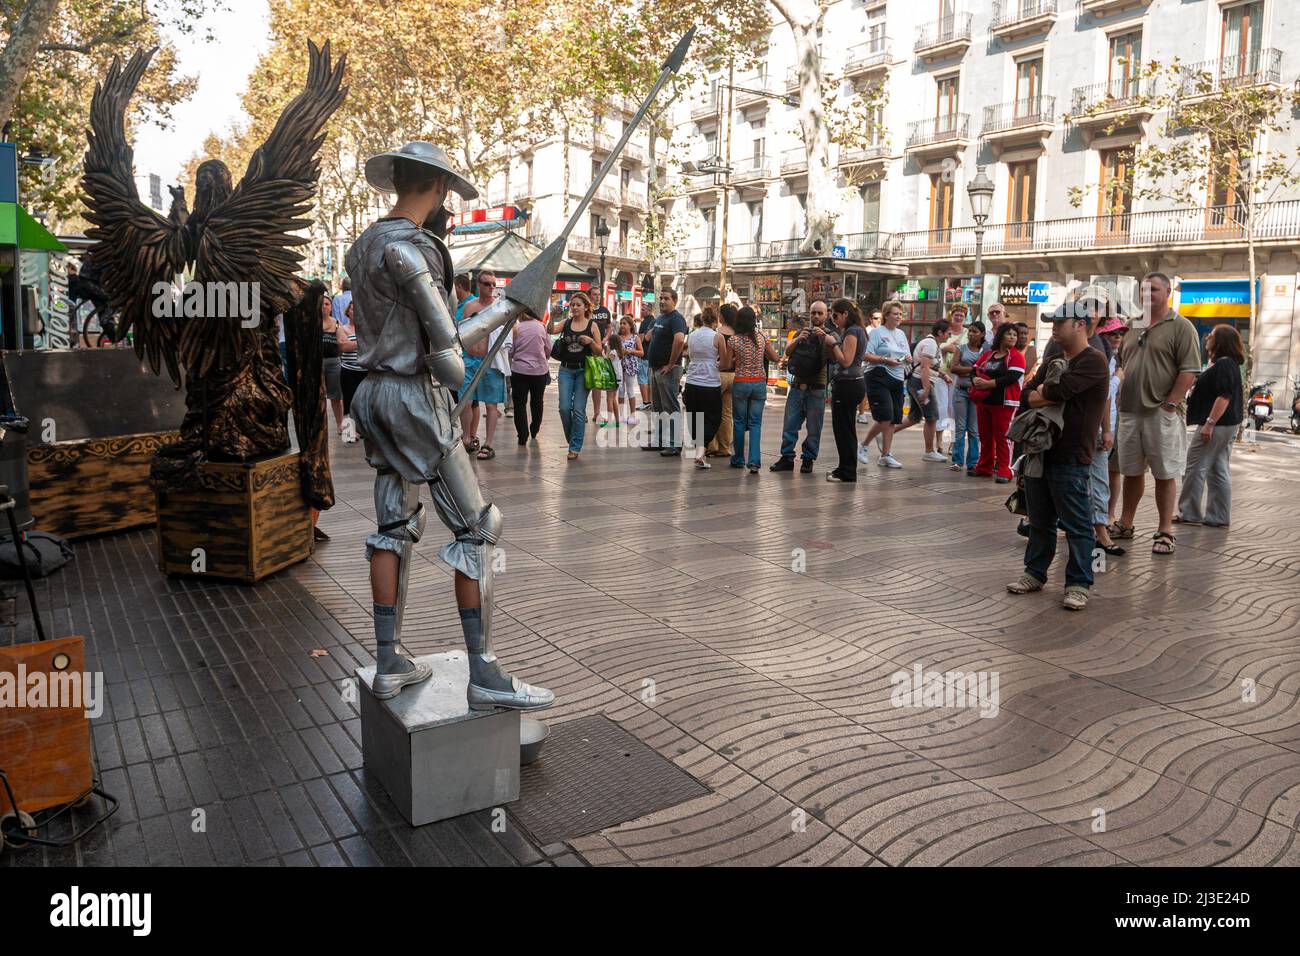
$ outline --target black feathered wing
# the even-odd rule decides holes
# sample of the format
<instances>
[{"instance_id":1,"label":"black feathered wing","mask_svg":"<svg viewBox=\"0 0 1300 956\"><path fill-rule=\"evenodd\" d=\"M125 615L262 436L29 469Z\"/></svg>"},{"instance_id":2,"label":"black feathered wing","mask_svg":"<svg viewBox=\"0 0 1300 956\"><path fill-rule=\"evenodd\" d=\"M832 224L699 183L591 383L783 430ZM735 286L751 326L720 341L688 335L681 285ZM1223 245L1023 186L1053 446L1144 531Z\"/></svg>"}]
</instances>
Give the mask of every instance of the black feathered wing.
<instances>
[{"instance_id":1,"label":"black feathered wing","mask_svg":"<svg viewBox=\"0 0 1300 956\"><path fill-rule=\"evenodd\" d=\"M111 302L121 309L121 335L134 331L134 350L157 374L164 365L173 382L179 385L178 348L182 321L155 314L157 283L171 283L184 268L186 259L181 225L164 218L141 202L135 187L132 150L126 139L125 110L156 49L136 52L123 68L120 58L114 58L105 79L96 85L91 108L91 127L82 184L85 195L86 218L92 225L86 236L97 240L88 255L100 270L101 283Z\"/></svg>"}]
</instances>

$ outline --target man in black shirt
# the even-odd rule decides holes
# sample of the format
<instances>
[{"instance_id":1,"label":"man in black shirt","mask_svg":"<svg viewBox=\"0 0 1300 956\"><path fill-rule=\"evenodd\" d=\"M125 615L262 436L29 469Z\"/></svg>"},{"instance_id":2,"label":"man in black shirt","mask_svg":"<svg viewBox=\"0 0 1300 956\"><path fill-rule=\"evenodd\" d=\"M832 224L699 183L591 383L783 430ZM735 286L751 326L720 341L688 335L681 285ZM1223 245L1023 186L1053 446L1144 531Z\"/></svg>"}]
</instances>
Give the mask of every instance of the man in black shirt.
<instances>
[{"instance_id":1,"label":"man in black shirt","mask_svg":"<svg viewBox=\"0 0 1300 956\"><path fill-rule=\"evenodd\" d=\"M673 289L664 289L659 294L660 315L654 322L646 358L649 367L652 402L652 418L651 445L643 446L643 450L658 450L665 456L680 455L682 450L680 383L682 372L681 359L688 330L687 323L677 308L677 296Z\"/></svg>"},{"instance_id":2,"label":"man in black shirt","mask_svg":"<svg viewBox=\"0 0 1300 956\"><path fill-rule=\"evenodd\" d=\"M652 408L648 354L650 339L656 320L652 309L648 306L642 306L642 320L637 330L643 352L639 365L639 377L638 382L643 402L638 406L638 411L648 410Z\"/></svg>"},{"instance_id":3,"label":"man in black shirt","mask_svg":"<svg viewBox=\"0 0 1300 956\"><path fill-rule=\"evenodd\" d=\"M1064 307L1052 316L1052 336L1068 366L1055 384L1045 384L1049 362L1044 361L1022 395L1021 402L1030 408L1062 405L1063 425L1060 436L1045 453L1042 477L1024 476L1025 505L1030 526L1023 576L1006 588L1010 593L1023 594L1043 589L1056 550L1058 525L1066 531L1069 552L1063 607L1076 611L1086 607L1093 581L1092 560L1096 544L1090 509L1090 468L1108 394L1109 366L1103 354L1088 345L1089 308L1080 302L1080 308Z\"/></svg>"}]
</instances>

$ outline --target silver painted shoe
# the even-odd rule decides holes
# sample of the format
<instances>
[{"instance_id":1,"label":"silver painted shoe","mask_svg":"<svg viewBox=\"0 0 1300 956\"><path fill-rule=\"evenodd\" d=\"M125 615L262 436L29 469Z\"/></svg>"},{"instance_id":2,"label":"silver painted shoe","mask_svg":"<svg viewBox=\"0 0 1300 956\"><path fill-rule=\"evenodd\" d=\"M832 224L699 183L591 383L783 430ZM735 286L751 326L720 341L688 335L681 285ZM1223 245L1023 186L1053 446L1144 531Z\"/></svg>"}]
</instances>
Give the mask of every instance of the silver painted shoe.
<instances>
[{"instance_id":1,"label":"silver painted shoe","mask_svg":"<svg viewBox=\"0 0 1300 956\"><path fill-rule=\"evenodd\" d=\"M377 699L384 700L393 698L406 686L427 680L432 674L432 665L424 661L413 661L414 666L412 670L403 673L387 674L376 674L373 680L372 692Z\"/></svg>"},{"instance_id":2,"label":"silver painted shoe","mask_svg":"<svg viewBox=\"0 0 1300 956\"><path fill-rule=\"evenodd\" d=\"M467 700L471 710L491 710L499 707L522 710L538 710L550 707L554 702L554 693L546 688L532 686L512 677L512 690L508 691L493 690L470 683L467 686Z\"/></svg>"}]
</instances>

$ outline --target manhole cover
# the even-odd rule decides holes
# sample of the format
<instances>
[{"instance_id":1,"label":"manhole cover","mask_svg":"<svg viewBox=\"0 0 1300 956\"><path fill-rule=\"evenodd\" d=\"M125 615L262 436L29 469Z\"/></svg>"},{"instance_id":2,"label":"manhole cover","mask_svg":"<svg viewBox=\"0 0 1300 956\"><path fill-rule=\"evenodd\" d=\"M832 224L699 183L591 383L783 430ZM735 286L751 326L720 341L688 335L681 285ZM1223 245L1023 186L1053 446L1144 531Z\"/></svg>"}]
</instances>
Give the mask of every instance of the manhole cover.
<instances>
[{"instance_id":1,"label":"manhole cover","mask_svg":"<svg viewBox=\"0 0 1300 956\"><path fill-rule=\"evenodd\" d=\"M653 813L709 793L708 788L606 716L594 715L555 725L538 762L521 768L520 800L510 808L514 815L541 845L563 842Z\"/></svg>"}]
</instances>

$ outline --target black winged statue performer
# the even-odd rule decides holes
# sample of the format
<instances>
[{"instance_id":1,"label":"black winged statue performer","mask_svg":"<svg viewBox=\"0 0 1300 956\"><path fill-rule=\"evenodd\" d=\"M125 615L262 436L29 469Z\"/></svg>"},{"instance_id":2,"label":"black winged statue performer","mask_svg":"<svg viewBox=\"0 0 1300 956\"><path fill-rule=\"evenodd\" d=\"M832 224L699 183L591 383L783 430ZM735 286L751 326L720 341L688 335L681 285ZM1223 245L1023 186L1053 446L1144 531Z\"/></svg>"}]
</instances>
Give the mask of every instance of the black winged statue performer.
<instances>
[{"instance_id":1,"label":"black winged statue performer","mask_svg":"<svg viewBox=\"0 0 1300 956\"><path fill-rule=\"evenodd\" d=\"M94 92L83 182L90 238L97 240L88 254L101 273L106 294L121 311L121 335L133 330L135 352L158 374L164 366L174 383L186 389L186 410L178 442L164 447L154 459L151 476L156 487L190 487L203 461L247 461L288 451L287 411L294 408L304 496L314 508L327 508L334 502L326 446L319 313L308 314L303 284L295 275L303 257L294 249L308 240L294 233L308 225L319 173L318 153L325 124L347 95L342 80L346 57L332 64L329 43L320 48L308 42L310 63L305 89L284 109L267 141L253 155L242 180L234 187L229 169L219 160L206 160L197 169L193 210L186 210L183 190L174 189L171 215L163 217L140 201L134 184L133 153L126 139L125 111L155 51L137 51L124 66L116 58ZM282 373L276 316L283 315L290 386ZM159 304L159 289L169 288L172 302ZM184 304L177 299L178 277L184 277Z\"/></svg>"}]
</instances>

